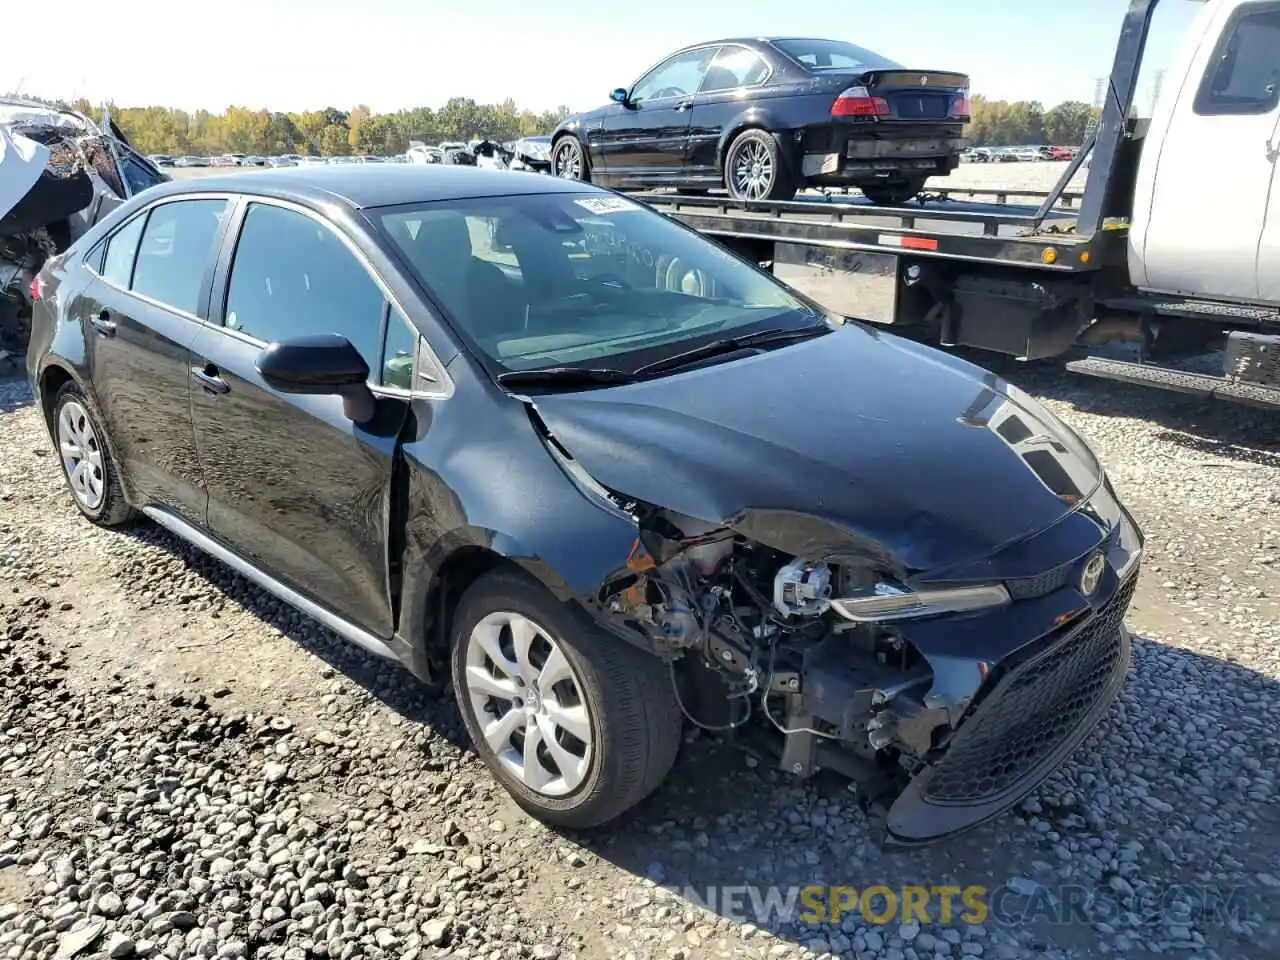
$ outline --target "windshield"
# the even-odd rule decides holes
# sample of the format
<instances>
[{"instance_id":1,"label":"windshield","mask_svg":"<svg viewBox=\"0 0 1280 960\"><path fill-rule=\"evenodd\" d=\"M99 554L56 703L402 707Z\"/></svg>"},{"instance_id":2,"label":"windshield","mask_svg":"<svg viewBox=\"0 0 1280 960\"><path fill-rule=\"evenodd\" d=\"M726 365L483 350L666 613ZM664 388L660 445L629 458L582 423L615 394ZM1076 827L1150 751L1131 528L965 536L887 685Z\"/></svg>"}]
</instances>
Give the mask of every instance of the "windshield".
<instances>
[{"instance_id":1,"label":"windshield","mask_svg":"<svg viewBox=\"0 0 1280 960\"><path fill-rule=\"evenodd\" d=\"M771 43L787 55L812 71L860 71L876 69L901 69L900 64L874 52L850 43L819 39L775 39Z\"/></svg>"},{"instance_id":2,"label":"windshield","mask_svg":"<svg viewBox=\"0 0 1280 960\"><path fill-rule=\"evenodd\" d=\"M690 230L632 200L604 193L554 193L440 201L372 213L422 282L449 315L456 328L498 373L556 367L608 367L632 372L646 364L716 339L775 329L800 329L827 320L773 279Z\"/></svg>"}]
</instances>

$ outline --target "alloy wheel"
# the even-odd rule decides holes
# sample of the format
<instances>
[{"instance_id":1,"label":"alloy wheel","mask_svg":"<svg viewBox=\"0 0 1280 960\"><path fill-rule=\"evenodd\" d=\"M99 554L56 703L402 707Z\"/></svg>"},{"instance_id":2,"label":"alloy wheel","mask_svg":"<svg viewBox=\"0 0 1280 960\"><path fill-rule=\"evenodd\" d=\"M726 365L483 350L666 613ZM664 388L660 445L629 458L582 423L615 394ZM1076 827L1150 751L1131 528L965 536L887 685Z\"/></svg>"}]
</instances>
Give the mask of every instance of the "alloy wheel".
<instances>
[{"instance_id":1,"label":"alloy wheel","mask_svg":"<svg viewBox=\"0 0 1280 960\"><path fill-rule=\"evenodd\" d=\"M505 768L531 790L550 797L565 796L580 787L587 775L592 763L593 723L581 684L559 644L545 629L524 615L508 611L494 611L479 621L467 639L465 676L466 700L490 750Z\"/></svg>"},{"instance_id":2,"label":"alloy wheel","mask_svg":"<svg viewBox=\"0 0 1280 960\"><path fill-rule=\"evenodd\" d=\"M581 151L572 140L566 140L557 146L553 160L553 172L557 177L574 180L582 180L582 160Z\"/></svg>"},{"instance_id":3,"label":"alloy wheel","mask_svg":"<svg viewBox=\"0 0 1280 960\"><path fill-rule=\"evenodd\" d=\"M84 406L78 400L70 400L62 405L57 422L57 435L60 457L74 496L87 510L96 510L102 503L106 491L101 443Z\"/></svg>"},{"instance_id":4,"label":"alloy wheel","mask_svg":"<svg viewBox=\"0 0 1280 960\"><path fill-rule=\"evenodd\" d=\"M775 174L774 163L766 146L757 139L749 139L742 143L734 156L731 168L731 174L735 191L740 196L746 199L757 200L766 197L772 187Z\"/></svg>"}]
</instances>

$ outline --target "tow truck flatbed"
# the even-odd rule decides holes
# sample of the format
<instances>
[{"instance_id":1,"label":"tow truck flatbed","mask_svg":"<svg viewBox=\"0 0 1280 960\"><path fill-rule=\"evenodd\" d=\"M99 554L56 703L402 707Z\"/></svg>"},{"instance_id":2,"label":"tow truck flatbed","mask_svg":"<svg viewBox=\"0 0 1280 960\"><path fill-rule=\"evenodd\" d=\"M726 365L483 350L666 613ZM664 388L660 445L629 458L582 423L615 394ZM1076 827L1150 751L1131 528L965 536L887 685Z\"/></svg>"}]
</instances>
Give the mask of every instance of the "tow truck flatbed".
<instances>
[{"instance_id":1,"label":"tow truck flatbed","mask_svg":"<svg viewBox=\"0 0 1280 960\"><path fill-rule=\"evenodd\" d=\"M1055 204L1051 206L966 200L930 195L900 206L877 206L859 197L802 195L791 201L741 201L725 196L687 196L665 192L649 192L630 195L706 234L741 248L735 241L803 244L809 247L883 253L908 252L917 257L979 262L988 264L1038 268L1059 274L1093 269L1092 237L1077 234L1078 211ZM1016 191L991 191L992 195L1016 196Z\"/></svg>"}]
</instances>

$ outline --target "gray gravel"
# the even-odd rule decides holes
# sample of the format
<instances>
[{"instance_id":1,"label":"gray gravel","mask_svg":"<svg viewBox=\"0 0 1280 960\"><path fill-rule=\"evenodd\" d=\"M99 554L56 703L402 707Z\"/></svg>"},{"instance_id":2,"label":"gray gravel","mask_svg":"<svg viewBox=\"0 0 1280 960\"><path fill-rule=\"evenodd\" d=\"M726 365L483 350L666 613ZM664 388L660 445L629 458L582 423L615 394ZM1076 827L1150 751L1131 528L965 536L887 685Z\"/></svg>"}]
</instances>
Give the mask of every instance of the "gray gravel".
<instances>
[{"instance_id":1,"label":"gray gravel","mask_svg":"<svg viewBox=\"0 0 1280 960\"><path fill-rule=\"evenodd\" d=\"M1280 949L1280 808L1275 781L1280 764L1280 430L1273 416L1070 378L1046 367L997 367L1049 403L1093 443L1148 534L1148 565L1130 618L1136 661L1121 700L1089 743L1022 808L950 844L907 853L883 853L852 792L836 779L797 784L727 741L691 733L669 784L628 821L598 836L557 835L519 813L465 748L458 716L397 668L370 659L147 523L115 534L94 529L75 514L23 383L0 380L0 954L0 960L58 957L385 958L519 958L883 957L889 960L1083 956L1274 957ZM1062 924L1038 914L869 925L855 911L822 925L767 914L752 921L698 905L708 886L949 884L1002 888L1007 909L1079 899L1088 906ZM1241 913L1216 917L1204 908L1204 888L1245 891Z\"/></svg>"}]
</instances>

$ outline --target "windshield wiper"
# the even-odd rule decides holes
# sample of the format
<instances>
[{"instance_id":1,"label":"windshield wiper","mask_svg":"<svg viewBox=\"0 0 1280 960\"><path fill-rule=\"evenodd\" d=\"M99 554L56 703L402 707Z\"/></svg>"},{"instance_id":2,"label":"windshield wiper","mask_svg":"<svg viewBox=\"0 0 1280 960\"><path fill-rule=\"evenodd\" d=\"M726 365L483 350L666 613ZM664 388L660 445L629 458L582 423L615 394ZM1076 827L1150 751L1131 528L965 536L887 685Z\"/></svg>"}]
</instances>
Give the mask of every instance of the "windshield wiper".
<instances>
[{"instance_id":1,"label":"windshield wiper","mask_svg":"<svg viewBox=\"0 0 1280 960\"><path fill-rule=\"evenodd\" d=\"M616 368L588 368L565 366L554 366L543 368L509 371L498 375L497 382L504 386L536 386L543 385L570 386L600 386L635 382L636 377L632 374Z\"/></svg>"},{"instance_id":2,"label":"windshield wiper","mask_svg":"<svg viewBox=\"0 0 1280 960\"><path fill-rule=\"evenodd\" d=\"M716 339L692 349L651 362L636 369L635 376L640 377L685 367L702 360L756 346L806 339L832 331L826 324L815 324L799 328L774 328L740 336Z\"/></svg>"}]
</instances>

